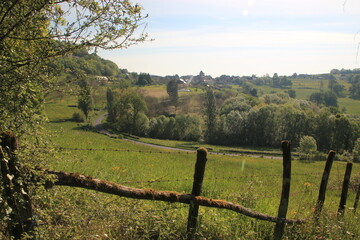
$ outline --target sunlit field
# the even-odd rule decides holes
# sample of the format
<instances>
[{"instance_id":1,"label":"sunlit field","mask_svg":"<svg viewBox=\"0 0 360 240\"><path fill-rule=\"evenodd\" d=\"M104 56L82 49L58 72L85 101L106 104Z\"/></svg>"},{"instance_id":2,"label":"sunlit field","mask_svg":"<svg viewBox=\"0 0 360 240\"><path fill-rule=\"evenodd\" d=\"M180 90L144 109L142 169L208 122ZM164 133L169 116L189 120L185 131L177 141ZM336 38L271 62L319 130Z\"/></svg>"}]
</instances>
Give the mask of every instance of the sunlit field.
<instances>
[{"instance_id":1,"label":"sunlit field","mask_svg":"<svg viewBox=\"0 0 360 240\"><path fill-rule=\"evenodd\" d=\"M65 103L46 104L46 108L50 121L46 127L54 134L51 140L54 148L62 148L57 159L49 159L51 169L79 173L137 188L148 188L186 193L191 193L193 173L196 157L195 152L182 152L150 147L120 139L116 139L91 131L86 131L78 124L68 120L76 109ZM49 232L56 232L57 238L81 236L82 239L107 236L112 238L131 239L135 238L146 239L159 235L160 239L180 239L185 236L188 207L180 204L171 204L151 201L119 198L98 193L88 190L72 189L65 187L54 187L49 193L58 196L57 208L62 209L58 216L60 220L50 227ZM282 160L254 157L208 154L208 159L203 187L202 195L209 198L221 199L240 204L259 212L276 216L281 193L282 171ZM249 218L228 211L201 207L198 234L199 239L262 239L272 236L274 224ZM294 160L292 164L292 177L288 218L304 218L311 221L325 162L303 162ZM343 176L345 169L345 162L334 162L325 203L323 224L328 225L340 224L341 229L345 228L352 234L359 235L358 216L351 211L355 196L355 183L360 179L358 163L353 166L353 184L348 197L348 204L344 221L338 222L336 215L340 197ZM296 236L304 236L311 233L314 238L318 234L337 239L341 231L332 229L325 233L319 229L315 229L310 225L300 228L287 227L286 236L291 239ZM78 223L78 218L91 220ZM68 221L80 225L67 225Z\"/></svg>"}]
</instances>

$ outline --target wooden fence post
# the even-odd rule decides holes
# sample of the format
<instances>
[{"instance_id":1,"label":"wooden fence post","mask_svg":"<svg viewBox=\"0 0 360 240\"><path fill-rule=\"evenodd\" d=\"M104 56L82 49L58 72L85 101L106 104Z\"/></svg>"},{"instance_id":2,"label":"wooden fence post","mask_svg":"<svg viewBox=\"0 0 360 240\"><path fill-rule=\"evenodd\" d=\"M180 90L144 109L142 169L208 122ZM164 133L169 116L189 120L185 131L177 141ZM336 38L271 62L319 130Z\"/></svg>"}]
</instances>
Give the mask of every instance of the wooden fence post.
<instances>
[{"instance_id":1,"label":"wooden fence post","mask_svg":"<svg viewBox=\"0 0 360 240\"><path fill-rule=\"evenodd\" d=\"M322 210L325 200L327 186L330 173L335 155L335 151L330 150L328 154L328 155L325 167L323 173L319 191L318 199L316 204L315 211L315 220L317 221Z\"/></svg>"},{"instance_id":2,"label":"wooden fence post","mask_svg":"<svg viewBox=\"0 0 360 240\"><path fill-rule=\"evenodd\" d=\"M345 172L343 184L341 196L340 202L338 210L338 214L341 215L344 213L347 199L348 190L350 182L350 178L352 169L352 163L350 162L348 162L346 166L346 170Z\"/></svg>"},{"instance_id":3,"label":"wooden fence post","mask_svg":"<svg viewBox=\"0 0 360 240\"><path fill-rule=\"evenodd\" d=\"M279 218L283 219L279 221L276 224L274 232L274 239L278 240L282 238L284 232L286 215L287 215L289 196L290 191L291 169L291 160L290 141L282 141L283 161L283 173L282 190L280 203L278 211L278 218Z\"/></svg>"},{"instance_id":4,"label":"wooden fence post","mask_svg":"<svg viewBox=\"0 0 360 240\"><path fill-rule=\"evenodd\" d=\"M354 204L354 208L353 206L354 210L355 213L358 205L360 194L360 183L359 183L357 192Z\"/></svg>"},{"instance_id":5,"label":"wooden fence post","mask_svg":"<svg viewBox=\"0 0 360 240\"><path fill-rule=\"evenodd\" d=\"M28 239L35 239L34 229L33 215L31 201L28 192L26 181L22 177L19 170L18 159L16 152L18 150L17 139L12 133L2 133L1 138L0 154L1 162L1 170L4 188L4 196L7 203L11 210L9 215L8 228L10 235L15 239L21 239L24 233L28 234Z\"/></svg>"},{"instance_id":6,"label":"wooden fence post","mask_svg":"<svg viewBox=\"0 0 360 240\"><path fill-rule=\"evenodd\" d=\"M190 193L194 196L199 196L201 193L202 185L204 177L205 167L207 160L207 150L204 148L199 148L197 151L197 158L195 166L194 180L193 184L192 193ZM199 205L197 204L192 200L190 203L189 213L188 217L187 234L187 238L190 240L195 238L195 234L196 230Z\"/></svg>"}]
</instances>

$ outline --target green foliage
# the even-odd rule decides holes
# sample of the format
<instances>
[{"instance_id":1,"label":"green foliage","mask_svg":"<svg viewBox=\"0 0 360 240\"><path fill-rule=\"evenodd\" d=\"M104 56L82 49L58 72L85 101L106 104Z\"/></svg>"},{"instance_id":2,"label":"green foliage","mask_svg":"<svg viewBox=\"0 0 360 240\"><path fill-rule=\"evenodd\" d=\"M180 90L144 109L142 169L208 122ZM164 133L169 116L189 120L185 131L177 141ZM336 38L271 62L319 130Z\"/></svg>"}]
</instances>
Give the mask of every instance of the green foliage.
<instances>
[{"instance_id":1,"label":"green foliage","mask_svg":"<svg viewBox=\"0 0 360 240\"><path fill-rule=\"evenodd\" d=\"M245 98L241 97L235 97L225 100L220 110L220 113L223 114L227 114L231 112L232 111L236 111L243 112L243 111L247 112L249 111L251 107L251 103L246 100Z\"/></svg>"},{"instance_id":2,"label":"green foliage","mask_svg":"<svg viewBox=\"0 0 360 240\"><path fill-rule=\"evenodd\" d=\"M214 128L216 138L213 143L228 145L265 146L277 147L283 139L291 140L293 146L298 147L301 137L307 135L314 136L317 142L319 150L323 151L334 150L338 151L351 150L356 139L360 133L357 126L357 120L349 118L349 116L339 114L338 111L333 112L331 108L324 108L320 109L309 101L292 99L285 93L265 94L260 98L261 102L253 103L249 99L242 97L236 97L225 100L220 110L219 114L216 114L217 122L216 128Z\"/></svg>"},{"instance_id":3,"label":"green foliage","mask_svg":"<svg viewBox=\"0 0 360 240\"><path fill-rule=\"evenodd\" d=\"M72 116L72 120L76 122L83 122L85 121L84 117L81 113L77 112L74 112Z\"/></svg>"},{"instance_id":4,"label":"green foliage","mask_svg":"<svg viewBox=\"0 0 360 240\"><path fill-rule=\"evenodd\" d=\"M40 222L36 232L44 239L108 238L119 239L184 239L189 205L114 197L88 190L56 186L46 192L42 195L44 203L48 206L45 210L37 212ZM57 146L102 149L115 149L120 151L93 151L61 150L62 160L49 159L52 169L76 172L133 187L161 190L170 190L186 193L191 192L193 173L196 155L192 153L180 154L174 151L149 147L91 132L87 132L76 128L76 123L59 121L49 123L46 127L59 134L52 139ZM215 199L221 199L240 204L260 212L276 216L280 196L282 164L279 159L255 158L244 156L236 156L211 154L207 163L203 187L203 196ZM292 161L292 171L291 193L287 218L308 219L307 224L297 225L286 225L284 239L314 239L324 237L331 239L357 239L360 235L358 224L357 213L346 210L344 218L339 219L336 213L343 178L343 174L331 174L323 213L318 224L312 222L313 211L324 166L324 162L305 163L301 161ZM273 223L253 219L225 210L200 207L197 237L207 239L271 239L274 227ZM61 108L52 103L47 107L54 115L59 111L71 114L72 109L63 104ZM333 171L341 173L345 171L345 163L333 162ZM359 164L354 164L352 178L358 179ZM348 198L351 206L357 192L350 189Z\"/></svg>"},{"instance_id":5,"label":"green foliage","mask_svg":"<svg viewBox=\"0 0 360 240\"><path fill-rule=\"evenodd\" d=\"M243 89L243 92L246 94L248 94L252 96L257 97L258 92L257 88L255 88L252 84L248 82L244 82L242 85Z\"/></svg>"},{"instance_id":6,"label":"green foliage","mask_svg":"<svg viewBox=\"0 0 360 240\"><path fill-rule=\"evenodd\" d=\"M107 108L106 106L108 112L107 119L108 122L112 123L116 122L117 117L117 111L115 99L114 92L109 88L107 88L106 94L107 106Z\"/></svg>"},{"instance_id":7,"label":"green foliage","mask_svg":"<svg viewBox=\"0 0 360 240\"><path fill-rule=\"evenodd\" d=\"M103 76L109 79L113 79L121 73L117 65L113 62L102 58L98 56L95 53L91 54L84 48L77 50L71 55L64 56L55 60L57 61L51 62L50 66L56 73L57 77L68 79L72 79L76 78L76 73L80 71L85 73L86 75L94 77L95 76Z\"/></svg>"},{"instance_id":8,"label":"green foliage","mask_svg":"<svg viewBox=\"0 0 360 240\"><path fill-rule=\"evenodd\" d=\"M150 74L142 73L138 76L138 79L136 83L136 85L142 86L151 85L153 82L151 78Z\"/></svg>"},{"instance_id":9,"label":"green foliage","mask_svg":"<svg viewBox=\"0 0 360 240\"><path fill-rule=\"evenodd\" d=\"M353 150L352 151L353 157L353 161L356 162L360 162L360 138L358 138L355 143L354 146Z\"/></svg>"},{"instance_id":10,"label":"green foliage","mask_svg":"<svg viewBox=\"0 0 360 240\"><path fill-rule=\"evenodd\" d=\"M37 214L41 215L42 208L47 206L37 194L41 192L44 179L41 169L48 168L48 159L55 157L50 155L51 151L47 148L48 142L44 140L46 136L42 130L44 119L42 112L44 97L52 88L58 84L53 77L57 73L49 62L58 57L79 49L96 47L106 49L110 49L127 47L145 40L146 34L140 33L136 38L136 29L144 18L140 7L127 1L117 0L112 1L96 0L90 2L86 0L72 1L53 1L20 0L16 1L0 1L0 123L0 132L12 130L19 139L21 151L15 155L19 160L18 168L22 175L22 181L29 183L27 194L35 201ZM6 232L4 221L9 217L9 213L3 212L3 201L1 201L0 226L2 232ZM4 191L0 187L2 199L6 198ZM9 230L15 222L7 221ZM105 74L110 74L109 69L104 69ZM26 233L30 239L32 233ZM85 54L80 51L78 55Z\"/></svg>"},{"instance_id":11,"label":"green foliage","mask_svg":"<svg viewBox=\"0 0 360 240\"><path fill-rule=\"evenodd\" d=\"M321 105L337 107L338 106L338 102L337 97L335 93L331 91L326 91L328 92L317 92L310 95L309 100L316 103L317 105Z\"/></svg>"},{"instance_id":12,"label":"green foliage","mask_svg":"<svg viewBox=\"0 0 360 240\"><path fill-rule=\"evenodd\" d=\"M288 93L288 95L292 98L296 98L296 91L292 89L287 90L284 92Z\"/></svg>"},{"instance_id":13,"label":"green foliage","mask_svg":"<svg viewBox=\"0 0 360 240\"><path fill-rule=\"evenodd\" d=\"M285 76L281 77L278 77L277 73L275 73L272 79L272 81L271 86L277 88L282 88L291 87L292 85L292 81Z\"/></svg>"},{"instance_id":14,"label":"green foliage","mask_svg":"<svg viewBox=\"0 0 360 240\"><path fill-rule=\"evenodd\" d=\"M150 124L147 136L152 138L167 139L179 140L194 141L198 141L201 136L200 120L197 116L183 115L178 115L174 117L170 117L160 116L159 117L150 119Z\"/></svg>"},{"instance_id":15,"label":"green foliage","mask_svg":"<svg viewBox=\"0 0 360 240\"><path fill-rule=\"evenodd\" d=\"M168 94L170 98L170 101L175 105L177 105L178 99L178 85L177 80L173 79L174 80L170 80L167 84L167 88L166 89Z\"/></svg>"},{"instance_id":16,"label":"green foliage","mask_svg":"<svg viewBox=\"0 0 360 240\"><path fill-rule=\"evenodd\" d=\"M213 90L212 91L209 87L206 92L205 101L205 107L204 105L205 112L206 132L206 140L210 143L214 143L216 140L217 119L217 109L216 102Z\"/></svg>"},{"instance_id":17,"label":"green foliage","mask_svg":"<svg viewBox=\"0 0 360 240\"><path fill-rule=\"evenodd\" d=\"M338 97L344 97L345 95L344 90L345 92L345 88L344 85L339 84L335 79L329 79L329 83L328 86L329 90L334 92Z\"/></svg>"},{"instance_id":18,"label":"green foliage","mask_svg":"<svg viewBox=\"0 0 360 240\"><path fill-rule=\"evenodd\" d=\"M312 160L311 158L313 154L317 151L317 147L316 140L311 136L303 136L300 140L298 151L300 155L300 159L303 160Z\"/></svg>"},{"instance_id":19,"label":"green foliage","mask_svg":"<svg viewBox=\"0 0 360 240\"><path fill-rule=\"evenodd\" d=\"M87 120L89 119L89 114L93 109L93 101L91 93L91 90L89 85L85 78L83 78L79 81L80 91L79 89L78 102L78 108L84 113L86 121Z\"/></svg>"},{"instance_id":20,"label":"green foliage","mask_svg":"<svg viewBox=\"0 0 360 240\"><path fill-rule=\"evenodd\" d=\"M267 94L262 96L263 101L267 104L284 104L289 101L289 95L287 94L282 93L279 93L275 94Z\"/></svg>"},{"instance_id":21,"label":"green foliage","mask_svg":"<svg viewBox=\"0 0 360 240\"><path fill-rule=\"evenodd\" d=\"M147 107L143 95L131 89L121 89L117 91L109 89L107 91L107 96L108 122L112 123L116 130L124 132L141 136L145 134L148 127L149 120L145 114Z\"/></svg>"},{"instance_id":22,"label":"green foliage","mask_svg":"<svg viewBox=\"0 0 360 240\"><path fill-rule=\"evenodd\" d=\"M356 74L358 75L352 75L348 80L351 84L350 89L349 87L350 97L356 99L360 99L360 74Z\"/></svg>"}]
</instances>

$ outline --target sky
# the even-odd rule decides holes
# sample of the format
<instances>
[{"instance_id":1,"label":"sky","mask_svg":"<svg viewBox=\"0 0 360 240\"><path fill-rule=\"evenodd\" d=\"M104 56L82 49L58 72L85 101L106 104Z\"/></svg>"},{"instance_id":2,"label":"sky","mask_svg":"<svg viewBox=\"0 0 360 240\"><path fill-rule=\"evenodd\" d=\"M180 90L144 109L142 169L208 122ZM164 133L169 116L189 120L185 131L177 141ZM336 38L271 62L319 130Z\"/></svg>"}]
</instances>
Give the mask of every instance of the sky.
<instances>
[{"instance_id":1,"label":"sky","mask_svg":"<svg viewBox=\"0 0 360 240\"><path fill-rule=\"evenodd\" d=\"M252 75L262 76L266 74L292 75L294 73L312 74L321 73L328 73L332 69L347 69L360 68L360 54L358 50L360 39L360 0L214 0L132 0L143 7L143 12L149 15L145 22L147 26L145 30L153 41L147 41L126 49L106 51L101 50L97 53L102 57L113 61L121 68L125 68L132 72L143 72L161 76L170 75L198 75L201 70L207 75L214 77L224 74L237 76Z\"/></svg>"}]
</instances>

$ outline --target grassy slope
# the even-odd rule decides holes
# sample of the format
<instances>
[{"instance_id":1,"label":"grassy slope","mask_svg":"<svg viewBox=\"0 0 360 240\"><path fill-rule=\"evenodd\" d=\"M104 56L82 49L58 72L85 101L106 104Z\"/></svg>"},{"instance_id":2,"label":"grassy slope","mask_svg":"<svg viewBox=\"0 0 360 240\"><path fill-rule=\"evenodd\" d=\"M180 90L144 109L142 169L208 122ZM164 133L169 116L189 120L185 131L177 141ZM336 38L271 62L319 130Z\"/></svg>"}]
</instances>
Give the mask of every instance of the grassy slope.
<instances>
[{"instance_id":1,"label":"grassy slope","mask_svg":"<svg viewBox=\"0 0 360 240\"><path fill-rule=\"evenodd\" d=\"M54 135L52 141L55 146L83 148L127 150L131 151L95 151L71 150L61 151L58 159L51 159L50 164L54 169L81 173L135 187L169 190L187 193L191 191L195 154L177 154L172 151L161 150L138 145L124 140L114 139L92 132L81 130L75 122L65 121L78 109L67 106L72 103L64 101L56 104L52 103L45 105L50 121L46 126ZM113 238L134 239L149 239L154 230L165 239L178 239L183 236L186 225L187 209L183 208L166 211L161 209L178 207L182 205L113 198L104 194L97 194L93 192L59 187L52 190L59 198L66 199L63 205L62 221L66 222L64 215L71 219L70 224L64 224L60 221L53 228L61 240L67 234L72 238L76 237L81 239L92 238L97 235L105 234ZM280 194L282 165L281 160L217 155L209 155L203 188L203 196L223 199L242 204L260 212L276 215ZM273 224L246 218L240 215L221 210L201 208L200 215L200 233L203 238L212 239L233 239L247 235L247 239L261 239L271 235ZM292 218L307 217L311 215L315 202L324 162L306 163L294 161L290 203L288 216ZM337 161L333 167L325 208L331 213L336 213L345 164ZM358 163L353 168L353 177L360 178ZM90 223L76 222L75 218L91 219ZM354 191L349 192L350 205L355 197ZM350 224L349 231L354 232L357 228ZM162 181L151 183L145 181L157 179ZM353 216L350 212L347 216ZM143 151L153 151L149 153Z\"/></svg>"},{"instance_id":2,"label":"grassy slope","mask_svg":"<svg viewBox=\"0 0 360 240\"><path fill-rule=\"evenodd\" d=\"M296 91L296 98L301 99L309 99L309 96L313 93L320 91L321 80L323 83L323 90L325 91L327 90L328 80L310 79L292 79L293 84L292 89ZM339 109L346 108L346 113L353 114L360 114L360 100L351 99L347 97L343 98L338 98ZM268 86L262 86L258 88L263 90L267 94L273 92L281 92L286 90L284 89L272 88ZM339 83L345 86L345 90L349 88L350 84L343 80L338 80Z\"/></svg>"}]
</instances>

